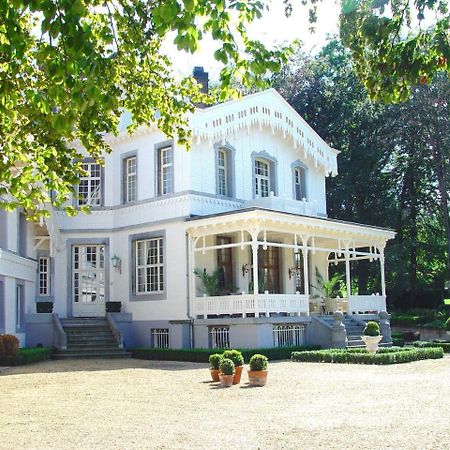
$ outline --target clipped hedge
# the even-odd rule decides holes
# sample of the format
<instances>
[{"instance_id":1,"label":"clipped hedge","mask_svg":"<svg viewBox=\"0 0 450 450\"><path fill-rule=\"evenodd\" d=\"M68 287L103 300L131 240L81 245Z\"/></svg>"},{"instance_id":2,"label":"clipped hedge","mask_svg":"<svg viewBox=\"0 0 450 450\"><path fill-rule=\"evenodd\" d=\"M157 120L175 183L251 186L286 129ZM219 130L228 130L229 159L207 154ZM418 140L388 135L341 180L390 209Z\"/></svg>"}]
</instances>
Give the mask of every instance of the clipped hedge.
<instances>
[{"instance_id":1,"label":"clipped hedge","mask_svg":"<svg viewBox=\"0 0 450 450\"><path fill-rule=\"evenodd\" d=\"M52 355L52 348L20 348L14 356L0 356L0 365L5 366L17 366L50 359Z\"/></svg>"},{"instance_id":2,"label":"clipped hedge","mask_svg":"<svg viewBox=\"0 0 450 450\"><path fill-rule=\"evenodd\" d=\"M413 341L413 346L419 348L434 348L439 347L443 349L444 353L450 353L450 342L442 341L415 341L414 343Z\"/></svg>"},{"instance_id":3,"label":"clipped hedge","mask_svg":"<svg viewBox=\"0 0 450 450\"><path fill-rule=\"evenodd\" d=\"M209 363L209 355L216 353L222 354L226 349L207 349L203 348L195 349L167 349L145 348L134 348L132 352L133 357L138 359L195 362ZM244 361L248 362L251 356L257 353L262 354L270 360L277 360L290 359L292 351L301 351L316 350L320 348L319 346L301 346L297 347L289 347L258 349L239 349L244 357Z\"/></svg>"},{"instance_id":4,"label":"clipped hedge","mask_svg":"<svg viewBox=\"0 0 450 450\"><path fill-rule=\"evenodd\" d=\"M392 348L380 349L377 353L372 354L363 349L333 349L325 350L292 352L292 360L296 362L314 362L337 363L364 364L374 364L378 365L397 364L405 363L425 359L438 359L444 357L444 352L442 348L438 347L432 347L428 348Z\"/></svg>"}]
</instances>

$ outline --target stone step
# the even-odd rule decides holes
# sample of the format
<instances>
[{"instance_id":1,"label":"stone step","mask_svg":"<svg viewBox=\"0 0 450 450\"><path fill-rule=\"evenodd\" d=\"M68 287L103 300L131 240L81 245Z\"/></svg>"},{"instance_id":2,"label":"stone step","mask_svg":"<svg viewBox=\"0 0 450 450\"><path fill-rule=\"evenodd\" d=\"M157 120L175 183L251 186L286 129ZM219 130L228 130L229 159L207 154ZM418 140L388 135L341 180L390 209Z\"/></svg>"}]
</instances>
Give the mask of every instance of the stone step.
<instances>
[{"instance_id":1,"label":"stone step","mask_svg":"<svg viewBox=\"0 0 450 450\"><path fill-rule=\"evenodd\" d=\"M70 330L72 331L66 331L66 335L75 337L82 336L90 337L91 336L110 336L112 335L111 330L101 330L97 331L93 330L92 331L88 330L78 330L74 331Z\"/></svg>"},{"instance_id":2,"label":"stone step","mask_svg":"<svg viewBox=\"0 0 450 450\"><path fill-rule=\"evenodd\" d=\"M76 351L81 350L79 351L87 350L89 351L98 349L102 350L109 349L117 349L119 348L117 343L115 342L110 342L108 343L94 343L96 344L88 343L68 343L67 348L71 351Z\"/></svg>"},{"instance_id":3,"label":"stone step","mask_svg":"<svg viewBox=\"0 0 450 450\"><path fill-rule=\"evenodd\" d=\"M61 352L53 355L53 359L58 359L56 360L65 359L92 359L96 358L100 359L123 358L131 358L132 355L131 352L98 352L94 353L76 352Z\"/></svg>"}]
</instances>

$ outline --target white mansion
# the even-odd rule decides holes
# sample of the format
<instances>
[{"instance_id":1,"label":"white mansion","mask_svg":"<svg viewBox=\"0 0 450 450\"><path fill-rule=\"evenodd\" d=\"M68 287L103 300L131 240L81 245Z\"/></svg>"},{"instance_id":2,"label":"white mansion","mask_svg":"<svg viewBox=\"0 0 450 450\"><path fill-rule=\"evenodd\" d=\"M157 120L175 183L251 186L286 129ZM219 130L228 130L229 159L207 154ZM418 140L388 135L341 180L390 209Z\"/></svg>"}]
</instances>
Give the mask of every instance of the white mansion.
<instances>
[{"instance_id":1,"label":"white mansion","mask_svg":"<svg viewBox=\"0 0 450 450\"><path fill-rule=\"evenodd\" d=\"M386 308L384 273L384 247L396 233L385 229L334 220L327 217L325 177L336 175L338 151L328 146L274 89L270 89L241 99L198 110L191 116L192 150L186 151L155 128L143 128L131 136L124 129L118 137L108 137L114 152L105 156L104 167L89 159L84 162L89 175L81 179L75 205L90 204L92 214L69 217L61 211L53 211L50 218L39 224L26 221L22 212L0 213L0 332L17 334L23 346L52 345L64 349L64 318L106 317L116 337L127 347L137 346L182 348L226 346L252 348L308 343L345 345L346 331L358 326L368 318L377 318ZM351 295L351 260L372 260L381 270L381 288L371 295ZM317 270L327 279L329 264L345 264L347 293L341 298L321 298L314 294ZM37 313L37 302L53 302L53 313ZM121 312L106 313L108 302L121 302ZM343 324L331 314L338 310L345 314ZM212 281L205 284L194 272Z\"/></svg>"}]
</instances>

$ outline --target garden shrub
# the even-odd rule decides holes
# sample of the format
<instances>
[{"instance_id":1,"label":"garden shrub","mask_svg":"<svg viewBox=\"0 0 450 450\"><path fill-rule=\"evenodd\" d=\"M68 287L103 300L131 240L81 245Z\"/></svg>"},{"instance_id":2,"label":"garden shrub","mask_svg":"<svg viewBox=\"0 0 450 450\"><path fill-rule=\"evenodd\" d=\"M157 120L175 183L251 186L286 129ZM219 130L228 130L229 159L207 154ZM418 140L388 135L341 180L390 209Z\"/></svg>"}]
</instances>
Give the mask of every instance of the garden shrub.
<instances>
[{"instance_id":1,"label":"garden shrub","mask_svg":"<svg viewBox=\"0 0 450 450\"><path fill-rule=\"evenodd\" d=\"M374 321L368 321L364 329L364 335L369 336L379 336L380 334L380 329L378 323Z\"/></svg>"},{"instance_id":2,"label":"garden shrub","mask_svg":"<svg viewBox=\"0 0 450 450\"><path fill-rule=\"evenodd\" d=\"M234 375L235 371L235 366L232 360L228 358L222 358L219 365L219 369L222 374L227 375Z\"/></svg>"},{"instance_id":3,"label":"garden shrub","mask_svg":"<svg viewBox=\"0 0 450 450\"><path fill-rule=\"evenodd\" d=\"M253 371L262 371L267 370L268 364L268 358L265 356L261 354L255 354L250 358L249 362L250 370Z\"/></svg>"},{"instance_id":4,"label":"garden shrub","mask_svg":"<svg viewBox=\"0 0 450 450\"><path fill-rule=\"evenodd\" d=\"M450 353L450 342L442 341L431 341L433 342L427 341L416 341L412 343L414 347L421 348L434 348L439 347L443 349L444 353Z\"/></svg>"},{"instance_id":5,"label":"garden shrub","mask_svg":"<svg viewBox=\"0 0 450 450\"><path fill-rule=\"evenodd\" d=\"M209 362L212 368L218 371L220 363L224 355L216 353L209 356Z\"/></svg>"},{"instance_id":6,"label":"garden shrub","mask_svg":"<svg viewBox=\"0 0 450 450\"><path fill-rule=\"evenodd\" d=\"M209 363L209 355L216 353L223 354L227 349L207 349L203 348L193 349L169 349L147 348L133 348L132 352L133 358L151 360L179 361ZM249 360L251 356L257 353L265 355L269 360L277 360L290 359L293 351L319 350L321 346L292 346L290 347L271 348L261 349L238 349L242 354L245 361Z\"/></svg>"},{"instance_id":7,"label":"garden shrub","mask_svg":"<svg viewBox=\"0 0 450 450\"><path fill-rule=\"evenodd\" d=\"M389 364L397 364L410 362L425 359L438 359L443 357L445 351L440 347L431 347L427 348L390 348L380 349L377 353L373 354L364 349L334 349L310 351L296 352L292 352L292 360L298 362L314 362L337 363L372 364L384 365Z\"/></svg>"},{"instance_id":8,"label":"garden shrub","mask_svg":"<svg viewBox=\"0 0 450 450\"><path fill-rule=\"evenodd\" d=\"M13 335L7 334L3 334L5 335L0 335L0 356L14 356L17 352L20 343L17 337Z\"/></svg>"},{"instance_id":9,"label":"garden shrub","mask_svg":"<svg viewBox=\"0 0 450 450\"><path fill-rule=\"evenodd\" d=\"M4 356L0 356L0 365L9 366L17 366L50 359L52 355L52 349L50 348L40 347L42 348L20 348L15 355Z\"/></svg>"},{"instance_id":10,"label":"garden shrub","mask_svg":"<svg viewBox=\"0 0 450 450\"><path fill-rule=\"evenodd\" d=\"M236 367L241 366L244 364L244 360L243 356L241 352L237 350L225 350L222 357L226 358L231 359Z\"/></svg>"}]
</instances>

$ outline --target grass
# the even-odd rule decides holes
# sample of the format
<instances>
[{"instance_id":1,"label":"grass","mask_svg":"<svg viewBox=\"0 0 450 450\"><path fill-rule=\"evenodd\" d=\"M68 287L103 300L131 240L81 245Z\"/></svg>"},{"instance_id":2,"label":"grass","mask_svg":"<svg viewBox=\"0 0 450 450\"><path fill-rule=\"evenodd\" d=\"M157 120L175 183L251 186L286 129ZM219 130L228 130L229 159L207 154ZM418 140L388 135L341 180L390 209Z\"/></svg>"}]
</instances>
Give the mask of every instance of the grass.
<instances>
[{"instance_id":1,"label":"grass","mask_svg":"<svg viewBox=\"0 0 450 450\"><path fill-rule=\"evenodd\" d=\"M412 326L424 328L435 328L444 329L446 320L450 313L444 309L443 310L423 309L417 308L406 311L402 311L392 312L391 317L391 325L399 325Z\"/></svg>"}]
</instances>

